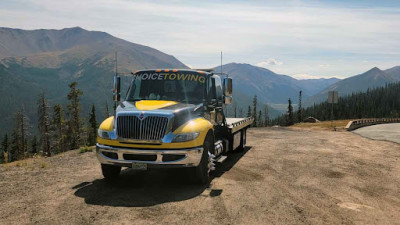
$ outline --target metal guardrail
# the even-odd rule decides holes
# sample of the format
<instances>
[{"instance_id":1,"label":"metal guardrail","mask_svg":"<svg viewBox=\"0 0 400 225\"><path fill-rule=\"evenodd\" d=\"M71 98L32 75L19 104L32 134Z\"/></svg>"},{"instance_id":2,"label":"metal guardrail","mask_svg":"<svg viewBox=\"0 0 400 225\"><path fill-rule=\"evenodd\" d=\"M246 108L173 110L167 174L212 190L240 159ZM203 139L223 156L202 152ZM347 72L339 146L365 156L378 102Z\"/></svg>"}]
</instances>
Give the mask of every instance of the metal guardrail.
<instances>
[{"instance_id":1,"label":"metal guardrail","mask_svg":"<svg viewBox=\"0 0 400 225\"><path fill-rule=\"evenodd\" d=\"M350 121L345 128L349 131L351 131L362 127L380 124L391 123L400 123L400 118L373 118L371 119L361 119Z\"/></svg>"}]
</instances>

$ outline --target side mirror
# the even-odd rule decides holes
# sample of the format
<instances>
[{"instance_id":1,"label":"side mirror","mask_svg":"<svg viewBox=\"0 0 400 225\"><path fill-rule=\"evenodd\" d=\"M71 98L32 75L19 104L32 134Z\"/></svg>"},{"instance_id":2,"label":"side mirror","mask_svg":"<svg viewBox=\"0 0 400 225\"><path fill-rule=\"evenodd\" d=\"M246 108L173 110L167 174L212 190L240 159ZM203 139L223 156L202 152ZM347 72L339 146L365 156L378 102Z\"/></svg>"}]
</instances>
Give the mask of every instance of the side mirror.
<instances>
[{"instance_id":1,"label":"side mirror","mask_svg":"<svg viewBox=\"0 0 400 225\"><path fill-rule=\"evenodd\" d=\"M233 85L232 84L232 78L224 78L223 86L224 90L224 104L231 104L232 100Z\"/></svg>"},{"instance_id":2,"label":"side mirror","mask_svg":"<svg viewBox=\"0 0 400 225\"><path fill-rule=\"evenodd\" d=\"M113 94L113 98L115 102L119 102L120 100L120 77L118 76L114 76L114 81Z\"/></svg>"}]
</instances>

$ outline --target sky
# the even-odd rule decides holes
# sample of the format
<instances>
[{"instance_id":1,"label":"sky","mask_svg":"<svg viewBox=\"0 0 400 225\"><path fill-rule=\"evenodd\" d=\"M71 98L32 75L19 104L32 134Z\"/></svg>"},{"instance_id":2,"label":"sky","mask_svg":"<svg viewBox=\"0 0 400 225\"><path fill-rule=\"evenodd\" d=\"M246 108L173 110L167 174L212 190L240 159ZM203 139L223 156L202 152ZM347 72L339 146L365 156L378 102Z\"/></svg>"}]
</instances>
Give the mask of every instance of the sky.
<instances>
[{"instance_id":1,"label":"sky","mask_svg":"<svg viewBox=\"0 0 400 225\"><path fill-rule=\"evenodd\" d=\"M171 55L193 68L207 68L217 66L220 62L220 52L223 51L223 63L246 63L267 68L279 74L286 74L299 79L336 77L343 78L362 73L376 66L385 69L400 65L400 1L340 0L296 0L278 1L204 0L200 1L166 0L149 0L143 1L125 0L0 0L0 27L8 27L26 29L59 29L78 26L88 30L104 31L114 36L136 43L152 47Z\"/></svg>"}]
</instances>

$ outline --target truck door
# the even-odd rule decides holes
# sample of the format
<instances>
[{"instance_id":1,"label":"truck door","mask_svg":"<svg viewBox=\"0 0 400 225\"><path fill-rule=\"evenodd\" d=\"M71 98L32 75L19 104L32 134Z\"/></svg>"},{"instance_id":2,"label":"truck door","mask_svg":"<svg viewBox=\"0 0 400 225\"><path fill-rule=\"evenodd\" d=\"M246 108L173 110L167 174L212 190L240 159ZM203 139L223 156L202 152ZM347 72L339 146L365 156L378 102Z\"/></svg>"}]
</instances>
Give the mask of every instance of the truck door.
<instances>
[{"instance_id":1,"label":"truck door","mask_svg":"<svg viewBox=\"0 0 400 225\"><path fill-rule=\"evenodd\" d=\"M208 119L215 125L221 125L225 124L225 117L223 111L223 93L222 84L221 80L219 76L214 75L209 77L209 79L207 83L207 92L208 104L214 106L209 111Z\"/></svg>"}]
</instances>

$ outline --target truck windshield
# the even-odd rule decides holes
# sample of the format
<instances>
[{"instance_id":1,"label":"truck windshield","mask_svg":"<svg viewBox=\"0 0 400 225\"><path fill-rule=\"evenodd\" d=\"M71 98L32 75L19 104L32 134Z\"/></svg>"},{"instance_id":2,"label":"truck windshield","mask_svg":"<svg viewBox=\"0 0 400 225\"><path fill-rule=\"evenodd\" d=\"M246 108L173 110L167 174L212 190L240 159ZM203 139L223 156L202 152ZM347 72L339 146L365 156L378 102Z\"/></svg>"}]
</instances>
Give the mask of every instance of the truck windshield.
<instances>
[{"instance_id":1,"label":"truck windshield","mask_svg":"<svg viewBox=\"0 0 400 225\"><path fill-rule=\"evenodd\" d=\"M205 83L205 76L197 73L168 73L146 72L145 73L135 74L128 92L126 100L128 101L151 100L166 100L175 101L193 104L198 104L202 103Z\"/></svg>"}]
</instances>

